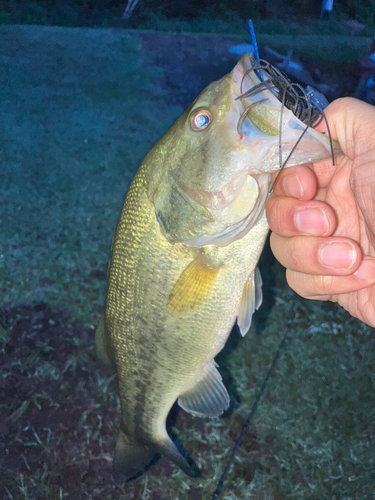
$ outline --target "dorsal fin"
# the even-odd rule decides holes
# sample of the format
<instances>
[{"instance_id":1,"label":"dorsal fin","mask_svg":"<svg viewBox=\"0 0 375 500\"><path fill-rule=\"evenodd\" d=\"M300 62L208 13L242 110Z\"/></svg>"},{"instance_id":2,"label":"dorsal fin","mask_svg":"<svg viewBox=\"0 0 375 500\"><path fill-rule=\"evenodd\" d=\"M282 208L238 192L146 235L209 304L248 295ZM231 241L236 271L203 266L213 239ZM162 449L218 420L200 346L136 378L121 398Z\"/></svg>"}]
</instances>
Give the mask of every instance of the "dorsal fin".
<instances>
[{"instance_id":1,"label":"dorsal fin","mask_svg":"<svg viewBox=\"0 0 375 500\"><path fill-rule=\"evenodd\" d=\"M99 320L97 328L95 334L95 349L96 355L99 361L104 365L110 366L114 364L113 356L108 349L105 332L105 318L103 313Z\"/></svg>"}]
</instances>

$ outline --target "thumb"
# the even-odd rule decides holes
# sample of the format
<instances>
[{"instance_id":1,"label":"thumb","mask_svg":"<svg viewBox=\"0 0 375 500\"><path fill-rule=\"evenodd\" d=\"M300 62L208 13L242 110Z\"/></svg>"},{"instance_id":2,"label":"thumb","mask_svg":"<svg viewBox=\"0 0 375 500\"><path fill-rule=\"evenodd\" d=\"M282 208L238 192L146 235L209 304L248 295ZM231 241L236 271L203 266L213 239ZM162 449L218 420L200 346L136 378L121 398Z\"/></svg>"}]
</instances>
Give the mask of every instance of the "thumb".
<instances>
[{"instance_id":1,"label":"thumb","mask_svg":"<svg viewBox=\"0 0 375 500\"><path fill-rule=\"evenodd\" d=\"M350 175L350 186L366 225L367 237L375 249L375 107L353 98L343 98L335 101L326 108L326 115L329 122L333 138L337 139L344 154L353 162Z\"/></svg>"},{"instance_id":2,"label":"thumb","mask_svg":"<svg viewBox=\"0 0 375 500\"><path fill-rule=\"evenodd\" d=\"M341 98L334 101L326 108L325 113L330 126L330 130L332 137L338 141L343 152L349 159L353 161L361 155L369 151L375 147L375 107L364 102L353 98ZM323 121L319 129L325 129Z\"/></svg>"},{"instance_id":3,"label":"thumb","mask_svg":"<svg viewBox=\"0 0 375 500\"><path fill-rule=\"evenodd\" d=\"M375 139L374 141L374 148L355 158L350 176L350 182L351 188L359 208L365 221L367 237L375 249Z\"/></svg>"}]
</instances>

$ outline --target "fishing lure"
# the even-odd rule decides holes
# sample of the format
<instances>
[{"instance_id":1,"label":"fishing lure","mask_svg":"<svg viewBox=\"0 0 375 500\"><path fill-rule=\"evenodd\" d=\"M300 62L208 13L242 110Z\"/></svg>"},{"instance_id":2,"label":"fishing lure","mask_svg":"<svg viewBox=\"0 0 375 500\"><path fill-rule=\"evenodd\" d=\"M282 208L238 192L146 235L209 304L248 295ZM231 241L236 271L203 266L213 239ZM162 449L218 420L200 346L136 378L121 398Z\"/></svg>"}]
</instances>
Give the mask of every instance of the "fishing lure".
<instances>
[{"instance_id":1,"label":"fishing lure","mask_svg":"<svg viewBox=\"0 0 375 500\"><path fill-rule=\"evenodd\" d=\"M306 92L303 86L297 83L293 83L284 73L265 60L261 59L244 74L241 85L241 94L236 100L251 97L260 93L265 90L270 90L282 104L280 116L279 137L279 157L280 169L275 179L270 188L270 193L272 192L275 185L281 172L289 160L304 135L307 131L309 127L315 128L324 120L327 128L330 144L332 162L334 165L334 157L332 141L328 122L325 115L324 111L316 99L312 98L311 94ZM282 162L281 140L282 138L282 123L284 106L291 111L299 120L306 125L300 136L284 162ZM242 93L243 83L245 79L252 72L256 73L261 82L245 93ZM238 122L237 129L241 136L241 127L244 120L253 107L263 102L263 100L251 104L243 112Z\"/></svg>"}]
</instances>

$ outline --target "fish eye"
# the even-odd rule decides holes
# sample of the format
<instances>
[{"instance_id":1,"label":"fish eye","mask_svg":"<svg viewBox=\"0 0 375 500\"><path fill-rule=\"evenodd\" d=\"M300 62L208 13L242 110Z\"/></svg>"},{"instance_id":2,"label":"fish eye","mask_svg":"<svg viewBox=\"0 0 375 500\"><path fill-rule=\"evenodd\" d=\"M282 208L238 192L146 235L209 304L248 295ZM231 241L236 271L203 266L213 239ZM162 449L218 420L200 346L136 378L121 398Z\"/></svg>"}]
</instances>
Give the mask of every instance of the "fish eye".
<instances>
[{"instance_id":1,"label":"fish eye","mask_svg":"<svg viewBox=\"0 0 375 500\"><path fill-rule=\"evenodd\" d=\"M211 123L213 119L212 115L208 110L204 109L199 109L192 113L192 114L190 118L190 125L193 131L199 131L203 130L208 127Z\"/></svg>"}]
</instances>

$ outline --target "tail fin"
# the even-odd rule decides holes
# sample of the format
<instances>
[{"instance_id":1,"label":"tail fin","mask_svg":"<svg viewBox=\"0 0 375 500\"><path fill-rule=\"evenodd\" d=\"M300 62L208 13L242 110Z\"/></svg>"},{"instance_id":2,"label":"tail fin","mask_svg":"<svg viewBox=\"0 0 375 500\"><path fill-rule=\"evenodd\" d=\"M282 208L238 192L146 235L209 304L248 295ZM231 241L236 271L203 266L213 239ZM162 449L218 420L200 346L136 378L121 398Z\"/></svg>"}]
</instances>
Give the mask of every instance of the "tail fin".
<instances>
[{"instance_id":1,"label":"tail fin","mask_svg":"<svg viewBox=\"0 0 375 500\"><path fill-rule=\"evenodd\" d=\"M139 473L142 472L151 461L157 452L157 450L146 445L137 443L136 441L130 441L125 434L120 431L117 439L113 465L114 473L120 475L122 480L127 480L132 478Z\"/></svg>"},{"instance_id":2,"label":"tail fin","mask_svg":"<svg viewBox=\"0 0 375 500\"><path fill-rule=\"evenodd\" d=\"M158 452L171 460L183 470L188 476L192 477L196 477L199 475L199 471L195 466L195 470L190 466L186 460L181 454L174 443L167 435L163 441L158 445Z\"/></svg>"},{"instance_id":3,"label":"tail fin","mask_svg":"<svg viewBox=\"0 0 375 500\"><path fill-rule=\"evenodd\" d=\"M127 480L132 478L144 470L150 464L156 453L160 453L170 459L184 471L188 475L192 477L196 477L198 472L191 467L180 453L168 435L156 445L147 445L139 443L135 441L130 441L121 430L117 440L113 466L115 473L120 474L122 479Z\"/></svg>"}]
</instances>

